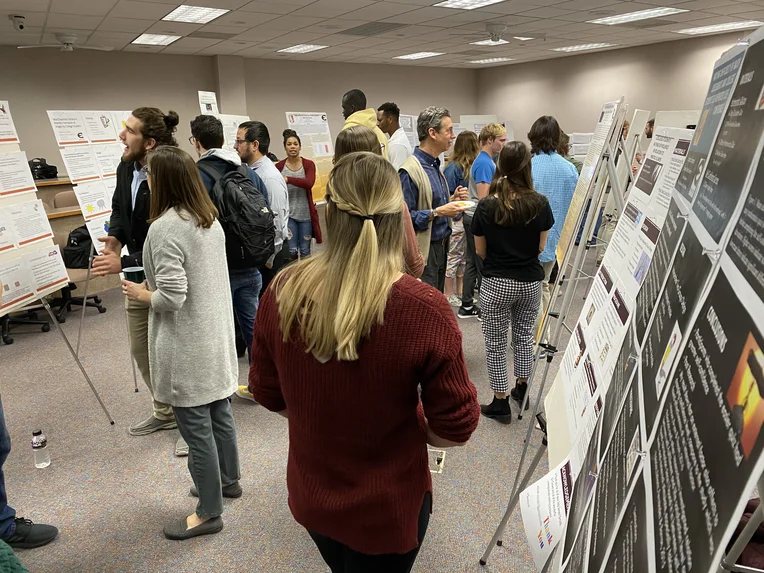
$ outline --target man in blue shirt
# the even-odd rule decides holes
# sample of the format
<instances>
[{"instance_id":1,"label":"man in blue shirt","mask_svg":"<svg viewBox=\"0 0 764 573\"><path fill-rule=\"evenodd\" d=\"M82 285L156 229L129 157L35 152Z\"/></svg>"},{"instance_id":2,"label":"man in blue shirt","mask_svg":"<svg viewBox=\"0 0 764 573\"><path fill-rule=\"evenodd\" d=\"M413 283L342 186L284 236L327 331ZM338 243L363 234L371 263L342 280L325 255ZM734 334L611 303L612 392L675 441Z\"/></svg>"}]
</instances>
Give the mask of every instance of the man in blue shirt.
<instances>
[{"instance_id":1,"label":"man in blue shirt","mask_svg":"<svg viewBox=\"0 0 764 573\"><path fill-rule=\"evenodd\" d=\"M456 137L453 131L453 123L447 109L430 106L421 112L417 121L417 131L420 143L399 171L405 201L410 211L413 224L423 256L427 262L421 280L443 292L445 287L445 278L449 238L451 233L450 220L466 209L454 202L467 199L467 188L458 187L450 196L446 181L440 169L440 161L438 156L448 150Z\"/></svg>"},{"instance_id":2,"label":"man in blue shirt","mask_svg":"<svg viewBox=\"0 0 764 573\"><path fill-rule=\"evenodd\" d=\"M474 292L482 270L482 260L476 255L474 237L471 230L472 220L478 201L488 196L490 186L496 167L493 159L501 150L506 143L507 136L505 127L497 123L489 123L482 128L479 137L479 142L481 150L474 162L470 171L469 182L469 198L476 204L465 212L464 221L467 259L464 277L462 296L462 305L457 314L459 318L480 317L480 310L474 303Z\"/></svg>"},{"instance_id":3,"label":"man in blue shirt","mask_svg":"<svg viewBox=\"0 0 764 573\"><path fill-rule=\"evenodd\" d=\"M535 190L548 198L555 221L549 232L545 248L539 258L545 273L545 277L542 286L542 302L537 320L537 328L541 317L549 305L551 296L550 279L551 273L556 261L556 251L560 236L578 179L578 173L574 165L557 153L561 132L559 125L553 116L541 116L532 126L528 135L531 145L532 157L532 173Z\"/></svg>"}]
</instances>

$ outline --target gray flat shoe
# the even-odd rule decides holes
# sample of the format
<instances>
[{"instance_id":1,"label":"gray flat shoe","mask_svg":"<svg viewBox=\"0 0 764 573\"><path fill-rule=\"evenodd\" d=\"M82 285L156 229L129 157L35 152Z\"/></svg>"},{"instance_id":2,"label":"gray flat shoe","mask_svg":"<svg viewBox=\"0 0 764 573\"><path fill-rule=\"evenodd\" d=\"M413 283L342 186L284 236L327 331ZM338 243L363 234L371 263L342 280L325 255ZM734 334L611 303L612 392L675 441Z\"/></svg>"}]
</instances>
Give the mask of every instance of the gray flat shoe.
<instances>
[{"instance_id":1,"label":"gray flat shoe","mask_svg":"<svg viewBox=\"0 0 764 573\"><path fill-rule=\"evenodd\" d=\"M230 498L240 498L243 492L242 487L238 481L231 484L222 487L222 493L223 497ZM194 497L199 497L198 492L195 486L190 487L190 495Z\"/></svg>"},{"instance_id":2,"label":"gray flat shoe","mask_svg":"<svg viewBox=\"0 0 764 573\"><path fill-rule=\"evenodd\" d=\"M171 524L164 527L164 534L167 539L174 540L184 540L199 536L217 533L221 531L224 525L221 517L212 518L193 528L187 529L186 517L176 521Z\"/></svg>"},{"instance_id":3,"label":"gray flat shoe","mask_svg":"<svg viewBox=\"0 0 764 573\"><path fill-rule=\"evenodd\" d=\"M155 432L163 430L168 430L177 428L177 424L174 418L170 420L160 420L152 415L147 419L129 427L128 432L131 436L139 436L148 435Z\"/></svg>"}]
</instances>

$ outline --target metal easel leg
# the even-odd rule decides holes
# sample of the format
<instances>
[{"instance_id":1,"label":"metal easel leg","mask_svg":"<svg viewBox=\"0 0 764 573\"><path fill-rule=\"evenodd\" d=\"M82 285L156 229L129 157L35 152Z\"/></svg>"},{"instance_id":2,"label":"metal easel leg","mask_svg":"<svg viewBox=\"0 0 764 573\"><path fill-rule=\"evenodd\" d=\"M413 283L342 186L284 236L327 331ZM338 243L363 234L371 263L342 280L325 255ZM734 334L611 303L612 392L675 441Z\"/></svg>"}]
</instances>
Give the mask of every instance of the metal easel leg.
<instances>
[{"instance_id":1,"label":"metal easel leg","mask_svg":"<svg viewBox=\"0 0 764 573\"><path fill-rule=\"evenodd\" d=\"M736 565L738 559L758 528L764 521L764 504L760 503L728 553L723 558L718 569L718 573L738 572L747 573L760 572L764 570L760 569ZM764 491L764 476L760 476L757 485L760 493Z\"/></svg>"},{"instance_id":2,"label":"metal easel leg","mask_svg":"<svg viewBox=\"0 0 764 573\"><path fill-rule=\"evenodd\" d=\"M83 324L85 319L85 313L87 305L87 300L92 264L94 257L94 245L91 241L91 247L89 255L89 259L83 301L77 341L76 354L79 356Z\"/></svg>"},{"instance_id":3,"label":"metal easel leg","mask_svg":"<svg viewBox=\"0 0 764 573\"><path fill-rule=\"evenodd\" d=\"M547 439L545 434L542 441L542 445L537 451L526 473L518 484L516 481L511 497L504 515L479 563L485 566L494 546L502 546L501 540L507 524L519 501L519 497L534 474L537 467L546 451ZM546 425L540 420L542 427Z\"/></svg>"},{"instance_id":4,"label":"metal easel leg","mask_svg":"<svg viewBox=\"0 0 764 573\"><path fill-rule=\"evenodd\" d=\"M51 319L51 323L54 324L59 332L72 356L104 412L111 425L114 425L115 423L92 382L90 378L69 341L61 326L58 323L54 314L47 301L43 298L41 300L42 304L48 313Z\"/></svg>"}]
</instances>

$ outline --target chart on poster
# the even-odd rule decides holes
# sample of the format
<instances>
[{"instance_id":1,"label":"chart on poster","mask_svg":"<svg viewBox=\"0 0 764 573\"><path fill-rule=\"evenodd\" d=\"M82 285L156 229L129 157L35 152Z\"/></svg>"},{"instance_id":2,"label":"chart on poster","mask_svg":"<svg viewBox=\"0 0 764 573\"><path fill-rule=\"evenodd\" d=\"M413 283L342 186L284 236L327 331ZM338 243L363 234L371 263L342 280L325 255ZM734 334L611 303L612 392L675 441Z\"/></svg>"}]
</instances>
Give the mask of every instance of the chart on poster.
<instances>
[{"instance_id":1,"label":"chart on poster","mask_svg":"<svg viewBox=\"0 0 764 573\"><path fill-rule=\"evenodd\" d=\"M564 352L556 381L562 386L573 447L567 462L581 456L583 435L588 456L579 472L571 471L566 505L550 495L538 495L560 480L559 467L520 494L527 539L540 571L552 552L541 555L538 516L554 515L567 508L564 529L558 516L550 522L563 537L556 540L555 570L582 573L715 573L751 492L764 469L764 165L760 145L764 126L764 31L757 31L715 62L697 132L676 128L657 128L635 182L627 194L625 207ZM534 492L540 505L527 515L522 500Z\"/></svg>"}]
</instances>

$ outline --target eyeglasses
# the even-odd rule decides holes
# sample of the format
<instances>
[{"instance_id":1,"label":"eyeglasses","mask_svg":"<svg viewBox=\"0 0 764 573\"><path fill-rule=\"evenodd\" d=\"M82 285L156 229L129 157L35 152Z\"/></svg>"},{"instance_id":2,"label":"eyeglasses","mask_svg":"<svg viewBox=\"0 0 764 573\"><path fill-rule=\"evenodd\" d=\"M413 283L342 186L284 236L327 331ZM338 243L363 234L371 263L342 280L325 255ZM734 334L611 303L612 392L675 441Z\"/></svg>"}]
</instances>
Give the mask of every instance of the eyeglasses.
<instances>
[{"instance_id":1,"label":"eyeglasses","mask_svg":"<svg viewBox=\"0 0 764 573\"><path fill-rule=\"evenodd\" d=\"M234 141L235 145L241 145L245 143L249 143L249 141L245 139L235 139Z\"/></svg>"},{"instance_id":2,"label":"eyeglasses","mask_svg":"<svg viewBox=\"0 0 764 573\"><path fill-rule=\"evenodd\" d=\"M188 139L189 143L193 146L196 140L194 136L190 136Z\"/></svg>"}]
</instances>

